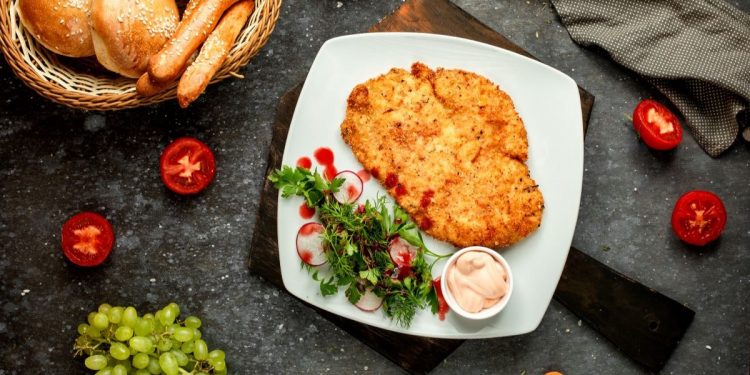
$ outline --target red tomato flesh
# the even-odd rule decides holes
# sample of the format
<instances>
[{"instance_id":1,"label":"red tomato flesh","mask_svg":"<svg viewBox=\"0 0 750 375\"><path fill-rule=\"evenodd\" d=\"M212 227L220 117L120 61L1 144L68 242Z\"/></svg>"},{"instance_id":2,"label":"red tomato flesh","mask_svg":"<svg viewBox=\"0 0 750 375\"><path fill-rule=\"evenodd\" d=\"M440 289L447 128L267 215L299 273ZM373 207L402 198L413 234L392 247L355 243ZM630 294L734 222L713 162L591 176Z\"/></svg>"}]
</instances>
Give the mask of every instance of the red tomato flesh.
<instances>
[{"instance_id":1,"label":"red tomato flesh","mask_svg":"<svg viewBox=\"0 0 750 375\"><path fill-rule=\"evenodd\" d=\"M727 219L727 215L725 207L719 197L710 192L697 190L688 192L679 198L673 211L671 221L673 230L682 241L690 245L701 246L705 245L717 239L721 234L725 226Z\"/></svg>"},{"instance_id":2,"label":"red tomato flesh","mask_svg":"<svg viewBox=\"0 0 750 375\"><path fill-rule=\"evenodd\" d=\"M676 148L680 143L682 139L682 128L678 118L665 106L653 100L647 99L640 102L633 112L633 124L636 131L647 146L655 150L670 150Z\"/></svg>"},{"instance_id":3,"label":"red tomato flesh","mask_svg":"<svg viewBox=\"0 0 750 375\"><path fill-rule=\"evenodd\" d=\"M64 254L71 262L79 266L88 267L99 265L107 258L111 251L114 243L114 236L112 228L108 221L102 216L96 213L90 212L82 212L71 217L68 221L64 223L62 229L61 242Z\"/></svg>"},{"instance_id":4,"label":"red tomato flesh","mask_svg":"<svg viewBox=\"0 0 750 375\"><path fill-rule=\"evenodd\" d=\"M207 187L214 178L216 170L214 155L208 146L195 138L185 137L176 140L166 147L161 156L160 163L161 178L166 186L175 193L186 195L198 193Z\"/></svg>"}]
</instances>

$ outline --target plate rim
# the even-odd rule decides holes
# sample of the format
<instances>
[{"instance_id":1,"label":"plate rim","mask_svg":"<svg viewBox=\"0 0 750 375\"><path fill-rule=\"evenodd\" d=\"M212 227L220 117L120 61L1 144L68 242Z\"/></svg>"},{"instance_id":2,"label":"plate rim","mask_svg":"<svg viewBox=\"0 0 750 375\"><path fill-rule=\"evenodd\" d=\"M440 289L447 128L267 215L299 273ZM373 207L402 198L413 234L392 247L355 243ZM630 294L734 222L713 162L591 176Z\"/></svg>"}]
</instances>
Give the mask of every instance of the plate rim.
<instances>
[{"instance_id":1,"label":"plate rim","mask_svg":"<svg viewBox=\"0 0 750 375\"><path fill-rule=\"evenodd\" d=\"M325 53L335 44L347 42L351 39L359 40L364 39L400 39L407 38L440 40L451 43L467 44L482 48L489 49L496 53L511 55L550 72L572 87L575 93L576 108L580 108L581 102L577 84L571 77L560 71L539 61L512 51L489 44L469 39L446 35L415 32L385 32L381 33L364 33L339 36L329 39L322 44L307 74L295 107L282 156L282 162L289 148L291 139L295 129L292 125L301 104L309 93L309 76L320 62L319 57ZM490 332L447 334L438 332L427 335L414 333L389 321L389 326L377 326L361 320L356 316L359 311L348 312L334 311L323 306L318 305L298 294L290 287L288 278L284 276L284 270L280 269L283 283L286 290L295 297L310 305L336 315L371 327L414 336L444 339L480 339L516 336L532 332L538 328L544 318L551 302L555 288L545 299L546 303L545 312L538 317L534 323L508 334L497 335ZM580 162L576 167L581 177L575 185L576 194L575 199L574 218L566 247L564 260L560 264L555 284L558 284L568 256L574 235L580 209L580 203L582 196L582 184L584 161L583 114L579 111L574 111L576 119L580 126L581 132L577 133L576 140L581 146L575 156L580 156ZM281 234L281 227L278 222L281 209L280 202L284 199L279 191L277 198L277 244Z\"/></svg>"}]
</instances>

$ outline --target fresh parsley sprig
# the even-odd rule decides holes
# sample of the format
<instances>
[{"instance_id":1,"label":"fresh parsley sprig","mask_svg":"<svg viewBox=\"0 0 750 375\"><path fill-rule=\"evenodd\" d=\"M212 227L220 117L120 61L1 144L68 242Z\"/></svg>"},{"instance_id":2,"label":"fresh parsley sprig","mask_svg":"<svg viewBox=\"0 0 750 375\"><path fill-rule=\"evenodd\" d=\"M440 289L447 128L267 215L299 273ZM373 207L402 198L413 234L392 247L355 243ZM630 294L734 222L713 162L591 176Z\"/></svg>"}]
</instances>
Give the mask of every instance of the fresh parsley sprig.
<instances>
[{"instance_id":1,"label":"fresh parsley sprig","mask_svg":"<svg viewBox=\"0 0 750 375\"><path fill-rule=\"evenodd\" d=\"M286 165L282 168L273 172L268 178L281 193L283 198L287 198L291 196L303 196L309 208L318 206L324 202L327 192L336 193L344 183L344 179L334 179L330 182L325 179L316 171L311 171L305 168L293 168Z\"/></svg>"}]
</instances>

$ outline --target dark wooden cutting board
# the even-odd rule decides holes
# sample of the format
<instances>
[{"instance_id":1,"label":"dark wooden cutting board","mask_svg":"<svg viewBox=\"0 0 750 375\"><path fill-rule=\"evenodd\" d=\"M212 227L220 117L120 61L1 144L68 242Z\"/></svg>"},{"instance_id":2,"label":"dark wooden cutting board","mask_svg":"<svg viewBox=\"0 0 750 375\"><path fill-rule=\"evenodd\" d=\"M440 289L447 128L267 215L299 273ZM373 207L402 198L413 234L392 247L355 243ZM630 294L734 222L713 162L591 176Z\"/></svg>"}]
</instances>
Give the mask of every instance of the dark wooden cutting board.
<instances>
[{"instance_id":1,"label":"dark wooden cutting board","mask_svg":"<svg viewBox=\"0 0 750 375\"><path fill-rule=\"evenodd\" d=\"M612 341L633 359L652 370L658 370L666 361L692 319L693 313L678 303L619 274L572 247L571 252L555 298ZM461 9L447 0L409 0L395 12L371 28L371 32L405 31L434 33L457 36L490 44L533 58L529 53L483 24ZM373 327L347 319L309 305L323 316L410 373L425 373L430 371L462 344L463 340L435 339L401 334ZM279 262L277 235L277 190L265 179L248 262L251 271L284 291ZM301 83L286 93L279 99L266 175L280 167L289 127L302 85ZM585 134L594 100L592 95L579 87L583 120L583 130ZM623 303L633 307L611 325L608 308L617 308ZM600 301L590 300L590 296L607 296Z\"/></svg>"}]
</instances>

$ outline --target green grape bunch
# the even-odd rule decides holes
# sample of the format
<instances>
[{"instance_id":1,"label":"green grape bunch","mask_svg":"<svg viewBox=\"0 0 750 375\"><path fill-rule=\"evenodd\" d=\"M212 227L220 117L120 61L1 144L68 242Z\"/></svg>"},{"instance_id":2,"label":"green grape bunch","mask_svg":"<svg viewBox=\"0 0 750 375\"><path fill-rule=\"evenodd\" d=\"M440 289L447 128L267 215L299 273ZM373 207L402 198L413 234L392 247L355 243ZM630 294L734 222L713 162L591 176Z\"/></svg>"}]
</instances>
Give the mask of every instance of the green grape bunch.
<instances>
[{"instance_id":1,"label":"green grape bunch","mask_svg":"<svg viewBox=\"0 0 750 375\"><path fill-rule=\"evenodd\" d=\"M74 357L85 357L84 364L86 368L95 371L95 375L124 375L128 374L145 375L163 374L168 375L222 375L228 373L223 350L209 350L200 330L201 320L194 316L189 316L183 320L179 320L180 308L176 303L171 303L153 314L149 313L139 316L134 307L113 306L103 303L97 310L88 314L87 323L80 324L77 329L79 335L74 343Z\"/></svg>"}]
</instances>

